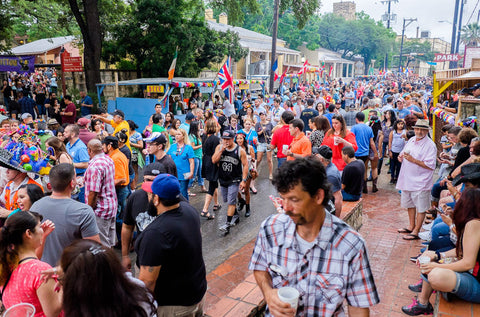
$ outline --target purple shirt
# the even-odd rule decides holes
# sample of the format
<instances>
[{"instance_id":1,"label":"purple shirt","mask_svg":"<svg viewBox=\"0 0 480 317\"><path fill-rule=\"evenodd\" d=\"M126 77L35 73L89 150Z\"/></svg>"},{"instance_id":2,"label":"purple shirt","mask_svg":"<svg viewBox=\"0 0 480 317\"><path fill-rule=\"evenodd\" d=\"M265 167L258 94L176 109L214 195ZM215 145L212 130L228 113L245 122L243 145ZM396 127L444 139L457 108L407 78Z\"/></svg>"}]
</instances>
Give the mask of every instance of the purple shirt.
<instances>
[{"instance_id":1,"label":"purple shirt","mask_svg":"<svg viewBox=\"0 0 480 317\"><path fill-rule=\"evenodd\" d=\"M409 151L412 157L425 163L430 169L427 169L405 159L403 159L402 164L397 183L396 188L400 190L411 191L418 191L431 190L433 183L433 176L436 165L436 161L437 149L434 142L427 136L422 139L417 141L417 137L413 137L408 141L400 155L403 155L404 151Z\"/></svg>"}]
</instances>

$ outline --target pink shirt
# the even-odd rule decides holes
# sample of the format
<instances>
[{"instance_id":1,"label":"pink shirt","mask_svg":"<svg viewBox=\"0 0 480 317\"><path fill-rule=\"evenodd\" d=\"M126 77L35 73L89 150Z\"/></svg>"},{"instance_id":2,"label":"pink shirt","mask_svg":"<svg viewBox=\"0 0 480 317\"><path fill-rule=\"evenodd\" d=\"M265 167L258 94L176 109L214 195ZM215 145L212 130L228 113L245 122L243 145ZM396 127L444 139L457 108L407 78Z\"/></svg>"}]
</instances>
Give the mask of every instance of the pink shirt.
<instances>
[{"instance_id":1,"label":"pink shirt","mask_svg":"<svg viewBox=\"0 0 480 317\"><path fill-rule=\"evenodd\" d=\"M402 164L397 183L396 188L400 190L413 191L420 191L431 190L433 183L433 176L436 163L437 149L434 142L427 136L417 142L417 137L413 137L408 141L400 155L403 155L404 151L409 151L412 157L425 163L430 169L427 169L420 166L405 159L403 159Z\"/></svg>"},{"instance_id":2,"label":"pink shirt","mask_svg":"<svg viewBox=\"0 0 480 317\"><path fill-rule=\"evenodd\" d=\"M31 303L35 308L36 312L34 316L36 317L45 316L41 304L37 295L37 289L42 285L40 273L41 271L51 269L51 265L36 259L21 264L14 270L8 283L3 296L3 303L6 309L16 304L23 303Z\"/></svg>"}]
</instances>

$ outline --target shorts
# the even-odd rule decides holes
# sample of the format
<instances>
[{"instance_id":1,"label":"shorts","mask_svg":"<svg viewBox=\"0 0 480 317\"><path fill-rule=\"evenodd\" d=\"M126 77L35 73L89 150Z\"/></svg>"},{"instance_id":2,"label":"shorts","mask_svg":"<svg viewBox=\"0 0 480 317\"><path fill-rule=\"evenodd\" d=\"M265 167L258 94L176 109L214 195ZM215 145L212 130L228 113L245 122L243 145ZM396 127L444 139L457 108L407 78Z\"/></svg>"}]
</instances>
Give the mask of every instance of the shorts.
<instances>
[{"instance_id":1,"label":"shorts","mask_svg":"<svg viewBox=\"0 0 480 317\"><path fill-rule=\"evenodd\" d=\"M271 151L270 146L268 143L259 143L257 146L257 152L269 152Z\"/></svg>"},{"instance_id":2,"label":"shorts","mask_svg":"<svg viewBox=\"0 0 480 317\"><path fill-rule=\"evenodd\" d=\"M423 213L430 208L430 190L416 191L412 191L402 190L401 195L401 208L416 208L418 213Z\"/></svg>"},{"instance_id":3,"label":"shorts","mask_svg":"<svg viewBox=\"0 0 480 317\"><path fill-rule=\"evenodd\" d=\"M480 282L471 274L467 272L455 272L456 276L456 285L452 292L454 294L461 299L469 302L480 303Z\"/></svg>"},{"instance_id":4,"label":"shorts","mask_svg":"<svg viewBox=\"0 0 480 317\"><path fill-rule=\"evenodd\" d=\"M356 159L363 161L365 163L369 157L368 155L364 156L356 156L355 155Z\"/></svg>"},{"instance_id":5,"label":"shorts","mask_svg":"<svg viewBox=\"0 0 480 317\"><path fill-rule=\"evenodd\" d=\"M115 217L108 219L101 218L97 216L96 215L96 220L99 231L99 234L101 243L107 247L111 247L115 246L116 242L116 221Z\"/></svg>"},{"instance_id":6,"label":"shorts","mask_svg":"<svg viewBox=\"0 0 480 317\"><path fill-rule=\"evenodd\" d=\"M239 183L234 183L226 187L221 185L221 191L223 199L223 201L229 205L236 205L238 192L239 190Z\"/></svg>"},{"instance_id":7,"label":"shorts","mask_svg":"<svg viewBox=\"0 0 480 317\"><path fill-rule=\"evenodd\" d=\"M37 104L38 113L39 117L41 115L46 115L46 109L44 105L39 105Z\"/></svg>"}]
</instances>

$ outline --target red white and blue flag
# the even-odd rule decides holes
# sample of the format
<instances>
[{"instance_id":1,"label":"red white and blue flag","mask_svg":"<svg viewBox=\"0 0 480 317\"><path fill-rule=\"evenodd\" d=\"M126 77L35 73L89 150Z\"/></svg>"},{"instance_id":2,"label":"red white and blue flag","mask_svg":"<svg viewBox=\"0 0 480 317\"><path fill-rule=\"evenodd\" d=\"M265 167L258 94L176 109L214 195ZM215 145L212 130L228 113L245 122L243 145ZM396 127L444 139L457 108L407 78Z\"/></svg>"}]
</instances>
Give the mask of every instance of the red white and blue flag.
<instances>
[{"instance_id":1,"label":"red white and blue flag","mask_svg":"<svg viewBox=\"0 0 480 317\"><path fill-rule=\"evenodd\" d=\"M220 82L220 86L223 91L225 95L225 98L228 98L230 103L233 103L234 88L233 83L233 79L231 71L231 57L228 57L224 65L223 65L218 73L218 77Z\"/></svg>"},{"instance_id":2,"label":"red white and blue flag","mask_svg":"<svg viewBox=\"0 0 480 317\"><path fill-rule=\"evenodd\" d=\"M274 82L277 81L278 77L278 73L277 75L276 71L278 68L278 59L277 59L272 66L272 70L274 73Z\"/></svg>"}]
</instances>

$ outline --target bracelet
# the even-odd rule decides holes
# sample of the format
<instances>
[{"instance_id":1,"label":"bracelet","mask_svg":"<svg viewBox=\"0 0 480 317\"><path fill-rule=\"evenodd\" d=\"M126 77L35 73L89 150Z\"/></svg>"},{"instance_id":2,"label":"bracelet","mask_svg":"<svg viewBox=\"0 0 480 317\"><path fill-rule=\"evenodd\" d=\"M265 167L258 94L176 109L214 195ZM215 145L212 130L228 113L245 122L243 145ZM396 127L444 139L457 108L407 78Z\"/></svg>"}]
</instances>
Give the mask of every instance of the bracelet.
<instances>
[{"instance_id":1,"label":"bracelet","mask_svg":"<svg viewBox=\"0 0 480 317\"><path fill-rule=\"evenodd\" d=\"M441 259L441 255L439 251L435 251L436 257L436 261L439 261Z\"/></svg>"}]
</instances>

